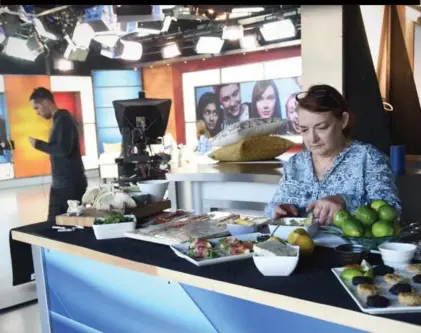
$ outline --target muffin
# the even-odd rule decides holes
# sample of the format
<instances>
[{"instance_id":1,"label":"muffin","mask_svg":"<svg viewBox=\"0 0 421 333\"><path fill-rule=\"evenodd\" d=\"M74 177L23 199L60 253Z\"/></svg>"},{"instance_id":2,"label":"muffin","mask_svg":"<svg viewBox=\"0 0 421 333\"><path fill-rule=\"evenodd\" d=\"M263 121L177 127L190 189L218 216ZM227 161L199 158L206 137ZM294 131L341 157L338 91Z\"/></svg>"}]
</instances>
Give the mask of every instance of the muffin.
<instances>
[{"instance_id":1,"label":"muffin","mask_svg":"<svg viewBox=\"0 0 421 333\"><path fill-rule=\"evenodd\" d=\"M388 285L392 286L401 282L404 280L402 277L396 274L387 274L384 276L384 280Z\"/></svg>"},{"instance_id":2,"label":"muffin","mask_svg":"<svg viewBox=\"0 0 421 333\"><path fill-rule=\"evenodd\" d=\"M417 294L413 292L403 292L405 293L400 293L398 296L398 300L401 305L408 306L421 306L421 295Z\"/></svg>"},{"instance_id":3,"label":"muffin","mask_svg":"<svg viewBox=\"0 0 421 333\"><path fill-rule=\"evenodd\" d=\"M377 287L371 284L359 284L357 288L357 293L361 296L370 296L377 295L379 291L378 291Z\"/></svg>"},{"instance_id":4,"label":"muffin","mask_svg":"<svg viewBox=\"0 0 421 333\"><path fill-rule=\"evenodd\" d=\"M417 274L421 274L421 264L411 264L407 266L408 273L409 272Z\"/></svg>"}]
</instances>

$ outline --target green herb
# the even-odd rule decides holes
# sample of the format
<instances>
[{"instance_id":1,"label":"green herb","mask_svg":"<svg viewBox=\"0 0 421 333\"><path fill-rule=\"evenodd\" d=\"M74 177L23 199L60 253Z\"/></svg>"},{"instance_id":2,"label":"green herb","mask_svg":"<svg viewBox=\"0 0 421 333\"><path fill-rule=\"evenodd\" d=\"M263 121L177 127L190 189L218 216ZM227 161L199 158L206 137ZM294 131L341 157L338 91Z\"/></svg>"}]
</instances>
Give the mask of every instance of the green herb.
<instances>
[{"instance_id":1,"label":"green herb","mask_svg":"<svg viewBox=\"0 0 421 333\"><path fill-rule=\"evenodd\" d=\"M103 219L96 219L94 223L96 225L113 224L131 222L132 220L133 219L129 216L124 216L124 214L120 213L113 213L113 214Z\"/></svg>"}]
</instances>

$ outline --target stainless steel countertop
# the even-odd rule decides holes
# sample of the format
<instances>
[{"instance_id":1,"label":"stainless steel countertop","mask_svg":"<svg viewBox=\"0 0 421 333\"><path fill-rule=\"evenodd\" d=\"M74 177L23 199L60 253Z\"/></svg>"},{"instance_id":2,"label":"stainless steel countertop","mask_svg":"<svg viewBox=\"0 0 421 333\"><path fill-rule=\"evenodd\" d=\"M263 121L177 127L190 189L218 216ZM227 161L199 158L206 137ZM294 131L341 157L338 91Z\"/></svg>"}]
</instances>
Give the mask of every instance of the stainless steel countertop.
<instances>
[{"instance_id":1,"label":"stainless steel countertop","mask_svg":"<svg viewBox=\"0 0 421 333\"><path fill-rule=\"evenodd\" d=\"M196 165L195 164L175 169L170 172L166 176L169 181L182 182L182 181L211 182L254 182L271 184L275 184L279 183L282 173L282 165L278 162L268 163L220 163L209 165L200 164Z\"/></svg>"}]
</instances>

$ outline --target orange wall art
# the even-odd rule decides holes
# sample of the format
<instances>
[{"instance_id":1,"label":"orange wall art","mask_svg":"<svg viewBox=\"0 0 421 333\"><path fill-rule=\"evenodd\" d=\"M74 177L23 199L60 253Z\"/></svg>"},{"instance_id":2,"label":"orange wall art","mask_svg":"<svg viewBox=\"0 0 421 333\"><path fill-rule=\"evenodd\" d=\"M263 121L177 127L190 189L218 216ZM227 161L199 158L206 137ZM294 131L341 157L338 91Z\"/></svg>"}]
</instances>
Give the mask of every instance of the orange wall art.
<instances>
[{"instance_id":1,"label":"orange wall art","mask_svg":"<svg viewBox=\"0 0 421 333\"><path fill-rule=\"evenodd\" d=\"M34 89L41 86L50 89L50 76L4 76L4 84L9 121L11 138L14 140L16 148L13 155L15 176L17 178L29 177L47 175L51 173L49 156L33 148L27 138L32 137L48 141L49 132L51 127L51 120L48 121L38 116L33 109L30 103L29 98Z\"/></svg>"}]
</instances>

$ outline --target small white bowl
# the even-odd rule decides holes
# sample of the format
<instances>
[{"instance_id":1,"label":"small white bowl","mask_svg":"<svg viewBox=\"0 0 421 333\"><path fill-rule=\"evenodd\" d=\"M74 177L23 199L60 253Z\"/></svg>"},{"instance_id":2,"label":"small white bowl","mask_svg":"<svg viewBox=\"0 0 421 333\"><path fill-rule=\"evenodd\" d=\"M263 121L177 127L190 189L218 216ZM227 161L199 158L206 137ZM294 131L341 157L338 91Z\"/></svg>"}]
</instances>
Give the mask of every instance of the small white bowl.
<instances>
[{"instance_id":1,"label":"small white bowl","mask_svg":"<svg viewBox=\"0 0 421 333\"><path fill-rule=\"evenodd\" d=\"M267 276L288 276L293 273L298 263L299 259L299 246L288 245L296 249L296 256L258 256L254 255L253 260L256 267L262 275Z\"/></svg>"},{"instance_id":2,"label":"small white bowl","mask_svg":"<svg viewBox=\"0 0 421 333\"><path fill-rule=\"evenodd\" d=\"M169 181L165 180L145 180L147 181L142 181L137 183L137 185L140 191L149 195L152 202L158 202L163 200L164 198L169 185Z\"/></svg>"},{"instance_id":3,"label":"small white bowl","mask_svg":"<svg viewBox=\"0 0 421 333\"><path fill-rule=\"evenodd\" d=\"M414 244L403 243L391 242L381 243L378 247L383 261L387 265L392 267L395 266L399 266L409 264L414 256L417 248Z\"/></svg>"}]
</instances>

